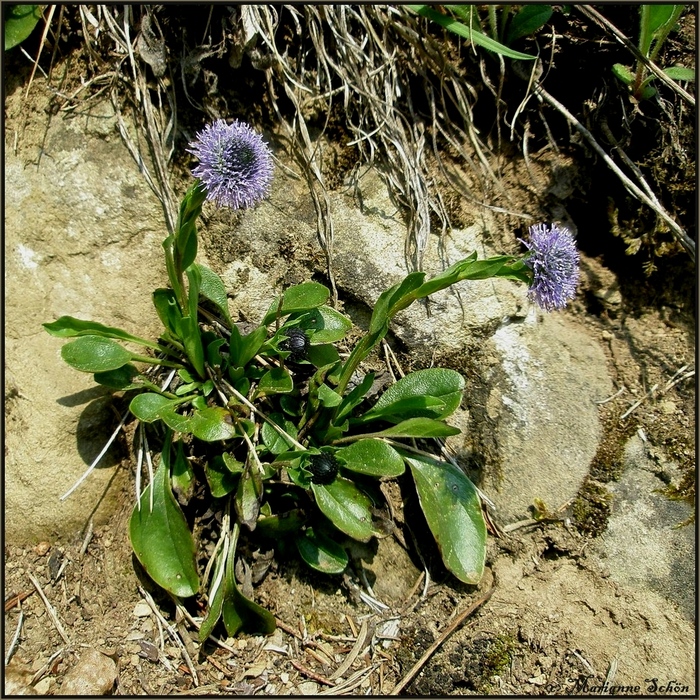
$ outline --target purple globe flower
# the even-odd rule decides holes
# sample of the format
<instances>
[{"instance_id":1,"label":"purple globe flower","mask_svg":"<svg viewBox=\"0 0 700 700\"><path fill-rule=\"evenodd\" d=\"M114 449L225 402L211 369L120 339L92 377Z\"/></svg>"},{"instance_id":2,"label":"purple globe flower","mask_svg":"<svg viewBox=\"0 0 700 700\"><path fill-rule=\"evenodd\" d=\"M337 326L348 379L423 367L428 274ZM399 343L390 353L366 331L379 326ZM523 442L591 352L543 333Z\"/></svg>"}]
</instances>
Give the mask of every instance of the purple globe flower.
<instances>
[{"instance_id":1,"label":"purple globe flower","mask_svg":"<svg viewBox=\"0 0 700 700\"><path fill-rule=\"evenodd\" d=\"M213 201L219 206L227 206L235 209L251 207L258 203L268 194L272 179L273 167L271 152L260 134L256 133L250 126L238 120L228 124L223 120L217 120L200 131L187 150L199 158L200 164L191 172L201 180L207 192L206 198Z\"/></svg>"},{"instance_id":2,"label":"purple globe flower","mask_svg":"<svg viewBox=\"0 0 700 700\"><path fill-rule=\"evenodd\" d=\"M539 224L529 227L529 241L521 240L530 251L523 262L533 270L533 280L529 288L528 297L546 311L551 311L564 308L567 302L575 296L579 275L579 255L572 233L567 229L556 225Z\"/></svg>"}]
</instances>

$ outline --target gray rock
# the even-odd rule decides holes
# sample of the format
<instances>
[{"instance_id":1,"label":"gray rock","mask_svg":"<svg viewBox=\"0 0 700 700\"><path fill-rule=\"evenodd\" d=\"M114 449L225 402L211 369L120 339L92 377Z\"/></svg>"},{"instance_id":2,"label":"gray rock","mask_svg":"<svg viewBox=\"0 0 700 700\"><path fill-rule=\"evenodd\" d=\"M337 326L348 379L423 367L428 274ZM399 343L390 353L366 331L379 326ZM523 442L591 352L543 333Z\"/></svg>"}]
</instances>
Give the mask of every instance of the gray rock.
<instances>
[{"instance_id":1,"label":"gray rock","mask_svg":"<svg viewBox=\"0 0 700 700\"><path fill-rule=\"evenodd\" d=\"M596 402L613 393L605 356L599 344L581 327L563 314L544 314L533 309L522 322L504 324L490 337L489 344L497 361L484 366L484 382L490 388L486 404L487 415L492 431L494 454L484 469L482 487L496 504L500 518L508 522L528 517L528 509L536 498L543 500L549 508L555 509L575 497L587 473L601 437L601 429ZM487 430L488 424L482 419L480 430Z\"/></svg>"},{"instance_id":2,"label":"gray rock","mask_svg":"<svg viewBox=\"0 0 700 700\"><path fill-rule=\"evenodd\" d=\"M117 667L115 661L92 648L82 650L78 663L67 672L57 694L73 696L98 695L107 694L112 688L117 677Z\"/></svg>"},{"instance_id":3,"label":"gray rock","mask_svg":"<svg viewBox=\"0 0 700 700\"><path fill-rule=\"evenodd\" d=\"M109 102L92 105L81 118L65 119L56 114L46 125L46 115L40 110L21 115L22 88L7 97L8 139L12 130L18 130L17 148L7 147L5 154L5 298L6 302L5 353L7 384L5 463L6 535L11 542L30 542L58 535L71 535L84 526L86 515L98 504L113 474L117 453L110 452L76 494L63 502L58 500L85 471L112 432L114 419L104 388L96 388L91 375L74 371L61 360L60 351L65 341L49 336L40 325L66 315L102 322L151 339L158 333L159 323L149 296L155 286L165 284L165 271L160 244L165 235L162 210L119 137ZM95 514L96 524L106 520L113 506L113 488Z\"/></svg>"},{"instance_id":4,"label":"gray rock","mask_svg":"<svg viewBox=\"0 0 700 700\"><path fill-rule=\"evenodd\" d=\"M650 457L649 444L644 442L639 435L634 435L626 443L624 455L624 472L619 481L607 484L614 497L611 514L606 530L597 541L592 554L609 573L613 580L644 590L652 589L676 605L689 620L695 622L695 576L696 572L695 527L686 523L693 513L692 507L683 501L671 500L661 492L666 484L657 475L673 467L669 463L661 467L656 459Z\"/></svg>"}]
</instances>

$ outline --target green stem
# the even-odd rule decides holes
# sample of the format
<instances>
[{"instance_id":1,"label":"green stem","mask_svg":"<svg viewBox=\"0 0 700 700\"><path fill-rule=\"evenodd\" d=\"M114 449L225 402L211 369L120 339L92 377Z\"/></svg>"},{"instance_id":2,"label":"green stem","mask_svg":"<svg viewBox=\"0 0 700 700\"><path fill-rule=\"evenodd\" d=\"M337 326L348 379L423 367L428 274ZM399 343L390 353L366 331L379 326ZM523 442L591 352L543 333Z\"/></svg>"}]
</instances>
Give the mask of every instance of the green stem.
<instances>
[{"instance_id":1,"label":"green stem","mask_svg":"<svg viewBox=\"0 0 700 700\"><path fill-rule=\"evenodd\" d=\"M640 26L639 49L644 56L648 57L649 50L651 41L651 37L649 29L649 21L650 9L648 5L642 5L640 8ZM633 86L633 94L637 96L644 78L645 66L639 59L637 62L635 78Z\"/></svg>"},{"instance_id":2,"label":"green stem","mask_svg":"<svg viewBox=\"0 0 700 700\"><path fill-rule=\"evenodd\" d=\"M183 368L185 366L181 363L174 363L169 361L142 355L132 353L132 359L141 362L179 369Z\"/></svg>"}]
</instances>

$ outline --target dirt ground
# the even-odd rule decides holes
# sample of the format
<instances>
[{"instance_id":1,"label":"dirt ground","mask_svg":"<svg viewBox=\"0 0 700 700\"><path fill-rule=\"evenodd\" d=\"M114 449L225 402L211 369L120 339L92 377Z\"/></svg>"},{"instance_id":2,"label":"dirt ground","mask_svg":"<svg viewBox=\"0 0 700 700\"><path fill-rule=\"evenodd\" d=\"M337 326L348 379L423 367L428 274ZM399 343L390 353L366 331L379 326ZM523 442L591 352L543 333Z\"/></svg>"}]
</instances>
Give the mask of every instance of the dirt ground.
<instances>
[{"instance_id":1,"label":"dirt ground","mask_svg":"<svg viewBox=\"0 0 700 700\"><path fill-rule=\"evenodd\" d=\"M5 601L4 634L6 654L19 630L19 642L6 669L6 693L60 694L67 674L89 647L113 659L117 667L108 692L121 695L388 694L397 690L403 695L492 694L540 695L599 694L606 680L632 694L696 694L695 625L661 594L616 583L590 553L610 514L606 485L620 477L621 450L627 438L640 430L676 464L678 477L668 485L667 494L694 503L695 379L676 384L663 393L646 396L652 385L665 386L677 370L695 356L694 286L692 265L681 256L657 259L658 271L651 278L616 249L603 267L595 247L585 256L581 295L570 311L604 347L613 383L629 392L600 407L605 436L579 499L551 517L528 521L488 541L487 571L478 587L460 584L429 557L432 578L426 583L421 562L409 537L388 537L372 547L354 549L352 572L342 577L316 575L293 558L272 559L254 592L255 600L275 613L279 629L270 637L243 636L198 644L196 629L146 580L132 554L126 530L133 503L133 466L125 452L109 488L121 506L106 525L78 533L73 541L43 542L28 547L5 542ZM359 595L366 582L386 608L373 609ZM620 418L631 402L630 395L642 401L628 421ZM518 183L522 174L504 167L504 182ZM398 488L392 495L394 508L401 514L403 506ZM569 165L568 156L561 155L561 170ZM150 594L159 613L146 604ZM670 283L659 292L664 274ZM47 598L43 600L31 576ZM554 169L550 161L541 170Z\"/></svg>"}]
</instances>

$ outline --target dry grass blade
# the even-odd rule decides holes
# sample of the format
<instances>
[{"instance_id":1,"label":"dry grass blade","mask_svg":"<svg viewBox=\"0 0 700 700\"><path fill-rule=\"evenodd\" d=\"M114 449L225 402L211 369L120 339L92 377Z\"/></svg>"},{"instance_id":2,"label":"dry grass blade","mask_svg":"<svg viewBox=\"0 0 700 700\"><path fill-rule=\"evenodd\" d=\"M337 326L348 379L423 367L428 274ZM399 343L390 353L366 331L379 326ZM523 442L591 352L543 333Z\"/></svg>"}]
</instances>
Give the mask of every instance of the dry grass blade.
<instances>
[{"instance_id":1,"label":"dry grass blade","mask_svg":"<svg viewBox=\"0 0 700 700\"><path fill-rule=\"evenodd\" d=\"M595 138L585 126L563 105L547 92L538 82L535 86L536 94L562 114L583 136L594 150L618 177L629 192L649 207L666 223L678 242L689 254L694 262L696 245L694 240L690 238L685 231L666 211L655 196L651 197L647 195L645 191L651 191L645 180L641 189L626 175L599 144ZM640 178L642 173L634 173Z\"/></svg>"},{"instance_id":2,"label":"dry grass blade","mask_svg":"<svg viewBox=\"0 0 700 700\"><path fill-rule=\"evenodd\" d=\"M20 609L18 621L16 629L7 652L5 656L5 666L8 665L19 643L23 623L24 619L24 612Z\"/></svg>"},{"instance_id":3,"label":"dry grass blade","mask_svg":"<svg viewBox=\"0 0 700 700\"><path fill-rule=\"evenodd\" d=\"M434 214L443 234L450 228L450 217L430 173L430 156L451 186L475 200L463 178L449 176L436 141L437 135L449 139L478 179L498 183L472 125L470 102L461 77L457 76L445 54L443 43L422 29L420 17L401 9L376 6L306 5L301 12L288 7L249 6L247 17L272 57L267 75L270 98L310 187L319 220L319 237L330 265L332 261L333 224L322 168L322 139L330 117L337 109L336 95L342 99L343 121L353 136L347 144L357 148L363 162L376 165L398 207L406 213L408 233L405 250L408 266L420 270ZM276 37L285 12L291 12L299 34L309 36L309 41L278 48ZM415 103L411 86L416 76L432 102L428 115L420 113ZM296 110L292 122L284 119L275 90L280 83ZM320 135L310 140L307 114L327 115ZM478 158L475 162L463 144L470 143ZM461 119L446 116L456 109ZM455 125L461 120L466 130Z\"/></svg>"},{"instance_id":4,"label":"dry grass blade","mask_svg":"<svg viewBox=\"0 0 700 700\"><path fill-rule=\"evenodd\" d=\"M53 607L46 596L37 579L30 573L27 574L45 606L50 617L56 629L66 644L70 646L71 642Z\"/></svg>"},{"instance_id":5,"label":"dry grass blade","mask_svg":"<svg viewBox=\"0 0 700 700\"><path fill-rule=\"evenodd\" d=\"M364 647L367 639L368 626L366 620L363 620L357 639L352 649L348 654L346 658L336 670L329 678L333 681L343 676L348 669L350 668L357 657Z\"/></svg>"}]
</instances>

